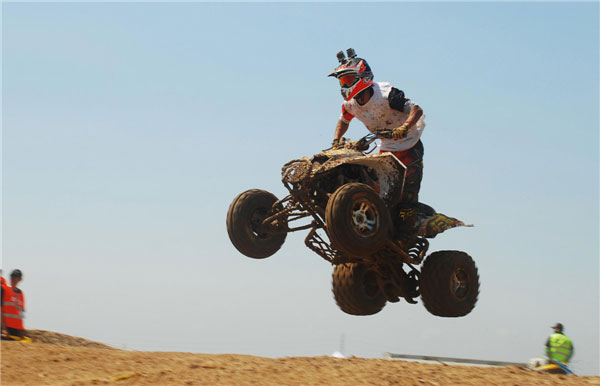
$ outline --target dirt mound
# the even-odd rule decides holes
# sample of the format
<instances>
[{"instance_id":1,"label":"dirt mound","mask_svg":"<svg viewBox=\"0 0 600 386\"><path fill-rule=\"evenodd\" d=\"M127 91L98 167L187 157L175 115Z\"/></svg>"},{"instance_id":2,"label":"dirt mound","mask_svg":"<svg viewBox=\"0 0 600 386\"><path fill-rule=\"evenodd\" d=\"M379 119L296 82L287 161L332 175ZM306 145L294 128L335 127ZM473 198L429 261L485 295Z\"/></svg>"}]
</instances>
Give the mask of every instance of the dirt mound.
<instances>
[{"instance_id":1,"label":"dirt mound","mask_svg":"<svg viewBox=\"0 0 600 386\"><path fill-rule=\"evenodd\" d=\"M28 335L34 342L62 346L84 347L88 347L108 349L114 349L113 347L97 342L88 340L83 338L75 337L69 335L43 330L28 330Z\"/></svg>"},{"instance_id":2,"label":"dirt mound","mask_svg":"<svg viewBox=\"0 0 600 386\"><path fill-rule=\"evenodd\" d=\"M584 377L542 374L516 367L497 367L455 366L381 359L314 357L267 358L233 354L219 355L164 352L142 352L113 349L99 343L45 331L38 331L31 336L42 337L32 343L2 341L2 385L28 386L55 385L73 386L96 385L138 385L142 386L197 385L259 385L264 386L279 385L401 385L466 385L470 386L489 385L600 385L600 377Z\"/></svg>"}]
</instances>

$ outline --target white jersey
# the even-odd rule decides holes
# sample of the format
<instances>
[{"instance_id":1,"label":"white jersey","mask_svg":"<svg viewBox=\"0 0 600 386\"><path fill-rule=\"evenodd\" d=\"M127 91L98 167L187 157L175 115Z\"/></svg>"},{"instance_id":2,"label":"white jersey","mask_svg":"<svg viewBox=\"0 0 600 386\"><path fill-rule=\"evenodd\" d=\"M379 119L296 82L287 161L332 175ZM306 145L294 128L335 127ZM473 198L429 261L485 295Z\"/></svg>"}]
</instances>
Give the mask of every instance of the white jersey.
<instances>
[{"instance_id":1,"label":"white jersey","mask_svg":"<svg viewBox=\"0 0 600 386\"><path fill-rule=\"evenodd\" d=\"M405 122L409 115L410 109L416 104L408 99L402 112L391 108L389 104L388 97L392 87L391 83L381 82L374 82L372 87L374 93L367 103L361 106L354 98L344 102L342 108L342 120L347 123L354 117L364 123L368 130L372 132L376 129L392 129L400 126ZM408 130L407 137L399 140L381 138L381 150L396 151L401 151L410 149L418 142L423 132L425 126L424 119L425 115L422 115L415 125Z\"/></svg>"}]
</instances>

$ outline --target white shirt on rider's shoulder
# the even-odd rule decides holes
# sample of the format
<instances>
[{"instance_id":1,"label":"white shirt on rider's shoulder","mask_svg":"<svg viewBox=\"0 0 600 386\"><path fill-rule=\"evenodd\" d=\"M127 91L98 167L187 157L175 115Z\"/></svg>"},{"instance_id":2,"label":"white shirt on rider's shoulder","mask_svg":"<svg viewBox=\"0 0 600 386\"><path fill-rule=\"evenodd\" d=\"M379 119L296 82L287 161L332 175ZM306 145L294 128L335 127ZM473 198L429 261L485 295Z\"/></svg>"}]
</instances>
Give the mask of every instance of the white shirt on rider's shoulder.
<instances>
[{"instance_id":1,"label":"white shirt on rider's shoulder","mask_svg":"<svg viewBox=\"0 0 600 386\"><path fill-rule=\"evenodd\" d=\"M351 99L343 103L341 120L347 123L354 117L362 121L370 132L376 129L392 129L398 127L404 123L408 117L412 107L416 105L416 103L407 98L402 112L390 107L388 97L393 87L390 83L384 82L374 82L372 86L373 90L373 94L366 104L361 106L355 99ZM412 148L419 140L423 132L425 125L424 120L425 114L419 118L416 124L409 129L406 137L401 140L382 138L380 146L381 150L394 151L403 151Z\"/></svg>"}]
</instances>

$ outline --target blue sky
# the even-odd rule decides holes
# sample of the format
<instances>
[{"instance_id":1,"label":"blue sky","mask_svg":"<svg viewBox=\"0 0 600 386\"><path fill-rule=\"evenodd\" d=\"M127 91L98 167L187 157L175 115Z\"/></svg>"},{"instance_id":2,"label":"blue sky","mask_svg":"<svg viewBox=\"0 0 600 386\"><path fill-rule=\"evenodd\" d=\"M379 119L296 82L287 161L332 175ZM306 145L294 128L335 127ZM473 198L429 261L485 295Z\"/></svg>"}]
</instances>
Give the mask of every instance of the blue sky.
<instances>
[{"instance_id":1,"label":"blue sky","mask_svg":"<svg viewBox=\"0 0 600 386\"><path fill-rule=\"evenodd\" d=\"M578 349L572 364L577 373L599 374L598 153L598 3L241 3L106 3L2 3L3 269L22 268L28 305L26 326L72 334L134 349L242 353L271 356L328 354L338 349L341 333L345 333L347 354L374 357L389 352L521 361L541 354L551 324L561 321ZM331 267L303 245L304 234L291 234L278 254L260 262L243 257L229 244L224 219L230 201L242 190L262 187L281 197L286 193L280 181L280 167L289 160L316 153L330 144L342 101L336 81L325 76L336 65L335 52L352 46L372 66L376 81L389 81L422 106L426 115L425 170L420 199L439 211L475 224L474 228L454 229L432 240L430 250L463 249L477 261L482 282L479 304L469 316L457 319L435 318L420 305L389 304L378 315L361 318L343 314L336 306L330 291ZM346 136L357 138L367 133L360 122L353 122Z\"/></svg>"}]
</instances>

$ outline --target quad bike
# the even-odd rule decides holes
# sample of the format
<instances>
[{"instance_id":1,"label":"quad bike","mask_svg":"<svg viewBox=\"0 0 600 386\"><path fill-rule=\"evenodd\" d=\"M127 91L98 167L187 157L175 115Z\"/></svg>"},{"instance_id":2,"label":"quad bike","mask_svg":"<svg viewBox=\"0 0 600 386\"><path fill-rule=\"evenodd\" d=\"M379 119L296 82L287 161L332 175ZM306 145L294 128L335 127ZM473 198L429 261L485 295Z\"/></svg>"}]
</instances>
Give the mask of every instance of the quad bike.
<instances>
[{"instance_id":1,"label":"quad bike","mask_svg":"<svg viewBox=\"0 0 600 386\"><path fill-rule=\"evenodd\" d=\"M308 229L305 245L334 266L332 284L334 297L341 310L351 315L372 315L380 311L387 302L397 302L402 298L412 304L419 295L427 310L434 315L445 317L458 317L466 315L474 308L479 292L479 278L476 265L469 255L461 251L437 251L424 258L429 245L428 240L447 229L466 224L437 212L423 203L410 204L398 202L404 187L406 166L391 153L368 155L370 146L377 138L391 136L390 130L379 130L353 142L346 141L343 148L324 150L311 158L306 157L288 162L282 168L282 181L290 194L281 199L264 190L252 189L239 194L230 205L227 215L227 229L231 242L243 255L258 259L269 257L279 250L286 238L287 233ZM309 223L301 224L301 219L309 219Z\"/></svg>"}]
</instances>

